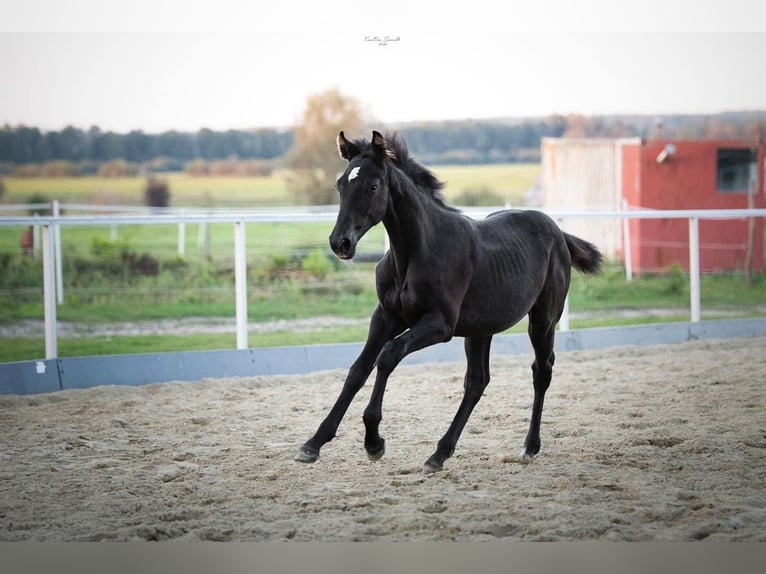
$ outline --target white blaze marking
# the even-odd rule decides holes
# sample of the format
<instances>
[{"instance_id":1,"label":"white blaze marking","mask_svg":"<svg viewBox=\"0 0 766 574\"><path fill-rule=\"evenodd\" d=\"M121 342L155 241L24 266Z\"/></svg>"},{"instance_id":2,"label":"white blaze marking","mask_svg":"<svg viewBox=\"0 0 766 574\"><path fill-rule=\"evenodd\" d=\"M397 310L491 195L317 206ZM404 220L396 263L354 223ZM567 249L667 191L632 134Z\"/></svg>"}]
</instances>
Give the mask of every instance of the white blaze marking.
<instances>
[{"instance_id":1,"label":"white blaze marking","mask_svg":"<svg viewBox=\"0 0 766 574\"><path fill-rule=\"evenodd\" d=\"M356 167L352 168L352 169L349 173L347 178L349 182L350 181L354 179L358 176L360 169L359 165Z\"/></svg>"}]
</instances>

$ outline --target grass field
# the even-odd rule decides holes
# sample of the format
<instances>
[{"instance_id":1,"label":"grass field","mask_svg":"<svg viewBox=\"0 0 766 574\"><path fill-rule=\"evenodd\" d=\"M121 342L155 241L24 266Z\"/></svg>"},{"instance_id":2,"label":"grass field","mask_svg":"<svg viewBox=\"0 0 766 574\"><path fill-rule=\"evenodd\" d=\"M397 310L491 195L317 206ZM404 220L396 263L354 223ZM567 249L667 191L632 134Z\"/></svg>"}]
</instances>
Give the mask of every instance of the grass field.
<instances>
[{"instance_id":1,"label":"grass field","mask_svg":"<svg viewBox=\"0 0 766 574\"><path fill-rule=\"evenodd\" d=\"M292 205L294 201L287 190L287 172L277 169L272 175L265 177L191 176L181 173L170 173L162 175L168 182L171 195L170 202L172 207L251 207ZM6 188L4 203L26 203L35 194L43 195L50 200L57 199L61 202L126 205L143 205L143 189L146 182L146 177L110 178L90 176L70 178L3 178ZM524 192L534 186L540 172L540 164L493 164L470 166L437 166L432 169L437 177L446 182L445 194L450 201L467 190L485 188L493 191L505 199L517 205L522 201Z\"/></svg>"},{"instance_id":2,"label":"grass field","mask_svg":"<svg viewBox=\"0 0 766 574\"><path fill-rule=\"evenodd\" d=\"M160 176L168 181L171 196L170 203L172 207L246 207L284 205L290 204L284 172L277 172L267 177L195 177L180 173L170 173ZM5 178L6 192L5 203L25 203L35 194L42 195L51 200L56 199L63 203L81 203L103 205L144 205L143 189L146 183L146 177L109 178L89 176L70 178Z\"/></svg>"},{"instance_id":3,"label":"grass field","mask_svg":"<svg viewBox=\"0 0 766 574\"><path fill-rule=\"evenodd\" d=\"M74 356L234 348L234 291L230 273L222 272L207 286L197 277L188 277L173 284L173 274L163 274L140 283L114 288L65 286L66 301L57 311L59 320L94 325L112 322L152 323L156 319L199 317L230 317L231 330L224 334L176 334L74 338L59 338L59 357ZM584 276L575 272L570 292L571 328L580 328L689 320L689 280L685 275L641 276L628 283L620 267L608 267L601 276ZM372 262L341 266L322 280L287 276L275 281L252 275L249 281L248 318L250 323L326 316L367 319L376 305ZM743 276L735 274L702 277L703 319L766 315L766 277L759 277L754 286L746 286ZM363 341L367 331L366 320L352 326L330 327L301 332L286 330L250 334L249 347ZM12 301L20 296L11 289L0 292L0 323L11 323L20 319L41 319L44 313L39 289L19 305ZM0 337L0 362L36 359L44 355L43 332L33 337ZM523 332L526 326L522 321L511 332Z\"/></svg>"},{"instance_id":4,"label":"grass field","mask_svg":"<svg viewBox=\"0 0 766 574\"><path fill-rule=\"evenodd\" d=\"M65 302L57 310L59 320L91 325L113 322L145 322L192 317L231 317L231 333L209 334L60 338L59 356L71 356L234 348L233 225L215 224L205 227L195 224L185 225L185 257L178 257L179 226L173 225L62 227ZM326 240L332 226L328 223L257 224L246 226L248 269L248 318L251 323L295 318L333 316L360 319L369 317L376 304L373 263L342 264L329 254ZM570 297L574 328L688 319L689 293L688 277L679 272L658 276L641 276L628 283L621 268L614 265L595 278L574 273ZM172 206L249 207L291 205L283 172L267 177L194 177L169 173ZM64 202L127 205L141 205L145 178L7 178L4 203L24 203L35 193ZM22 227L0 227L0 325L43 317L41 260L20 255L19 244ZM534 186L539 173L539 165L437 166L436 175L447 183L446 194L450 201L469 189L489 189L513 204L519 204L525 191ZM747 286L739 273L702 278L703 317L766 315L766 278L758 277L754 286ZM361 341L366 337L366 323L304 332L280 331L250 335L249 346L263 346ZM37 359L44 355L43 332L31 337L0 337L0 362ZM384 232L380 225L369 232L359 245L359 252L370 255L383 252ZM126 257L139 258L149 256L159 265L157 275L145 276L126 270ZM666 314L656 317L647 311L662 308ZM524 331L523 323L513 330Z\"/></svg>"}]
</instances>

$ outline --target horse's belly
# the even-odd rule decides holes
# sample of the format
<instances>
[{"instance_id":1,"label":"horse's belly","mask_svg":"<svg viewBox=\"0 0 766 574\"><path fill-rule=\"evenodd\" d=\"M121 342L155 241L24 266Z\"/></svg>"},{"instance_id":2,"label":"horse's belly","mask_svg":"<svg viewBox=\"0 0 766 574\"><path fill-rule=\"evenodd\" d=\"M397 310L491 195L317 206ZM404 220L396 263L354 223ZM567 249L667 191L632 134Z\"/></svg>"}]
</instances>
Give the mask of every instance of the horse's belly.
<instances>
[{"instance_id":1,"label":"horse's belly","mask_svg":"<svg viewBox=\"0 0 766 574\"><path fill-rule=\"evenodd\" d=\"M473 309L461 311L455 330L455 336L466 337L489 336L503 331L511 327L520 321L527 315L529 308L525 307L522 309L507 309L500 308L486 309L484 313Z\"/></svg>"}]
</instances>

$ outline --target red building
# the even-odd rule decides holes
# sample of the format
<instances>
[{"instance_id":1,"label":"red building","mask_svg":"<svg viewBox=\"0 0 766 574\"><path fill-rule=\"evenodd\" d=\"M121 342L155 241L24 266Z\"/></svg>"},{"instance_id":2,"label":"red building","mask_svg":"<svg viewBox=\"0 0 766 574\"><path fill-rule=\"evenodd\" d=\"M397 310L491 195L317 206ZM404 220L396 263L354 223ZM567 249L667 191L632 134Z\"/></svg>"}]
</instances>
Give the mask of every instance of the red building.
<instances>
[{"instance_id":1,"label":"red building","mask_svg":"<svg viewBox=\"0 0 766 574\"><path fill-rule=\"evenodd\" d=\"M764 207L764 145L740 141L650 141L635 145L625 145L622 149L622 194L630 206L646 209L744 209L750 200L753 207ZM677 264L688 270L689 256L688 246L689 226L686 219L658 219L652 220L632 220L630 224L632 264L636 272L650 272L666 270L669 266ZM748 247L748 220L699 220L700 268L702 272L743 269ZM764 264L763 241L764 235L763 218L756 218L752 249L754 270L761 272ZM755 196L749 200L748 193Z\"/></svg>"},{"instance_id":2,"label":"red building","mask_svg":"<svg viewBox=\"0 0 766 574\"><path fill-rule=\"evenodd\" d=\"M542 208L550 210L618 210L627 204L630 209L682 210L739 209L764 206L764 180L766 176L766 145L747 141L679 140L642 141L636 138L614 140L564 139L544 138L542 145ZM632 219L629 226L632 266L635 273L662 272L674 264L689 270L689 228L688 219L662 219ZM727 220L699 220L700 268L702 272L743 270L750 240L749 221L745 219ZM571 223L573 232L581 234L601 247L607 257L624 259L624 229L620 221L583 220ZM753 270L762 273L764 266L764 219L755 217L755 230L752 236Z\"/></svg>"}]
</instances>

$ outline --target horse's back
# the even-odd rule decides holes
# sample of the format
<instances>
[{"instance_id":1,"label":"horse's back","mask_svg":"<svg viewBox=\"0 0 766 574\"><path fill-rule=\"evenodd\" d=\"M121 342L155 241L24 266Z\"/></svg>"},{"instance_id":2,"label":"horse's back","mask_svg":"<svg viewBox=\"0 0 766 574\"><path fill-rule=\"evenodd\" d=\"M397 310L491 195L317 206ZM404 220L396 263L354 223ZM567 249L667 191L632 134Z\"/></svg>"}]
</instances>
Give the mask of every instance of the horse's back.
<instances>
[{"instance_id":1,"label":"horse's back","mask_svg":"<svg viewBox=\"0 0 766 574\"><path fill-rule=\"evenodd\" d=\"M481 243L487 248L494 252L492 256L497 256L497 252L506 252L534 259L539 264L540 258L548 256L552 249L559 251L566 250L563 234L554 220L542 212L531 210L509 209L492 213L477 226Z\"/></svg>"},{"instance_id":2,"label":"horse's back","mask_svg":"<svg viewBox=\"0 0 766 574\"><path fill-rule=\"evenodd\" d=\"M555 234L559 229L555 221L549 216L541 211L521 209L504 209L490 214L480 223L490 227L508 226L513 229L523 232L527 232L532 231L538 233L541 231L549 231Z\"/></svg>"},{"instance_id":3,"label":"horse's back","mask_svg":"<svg viewBox=\"0 0 766 574\"><path fill-rule=\"evenodd\" d=\"M492 214L477 224L478 241L473 276L463 302L458 334L469 334L497 332L513 325L526 315L538 299L541 291L547 285L551 266L565 267L567 272L569 268L568 253L562 232L551 218L540 212L528 210L505 210Z\"/></svg>"}]
</instances>

